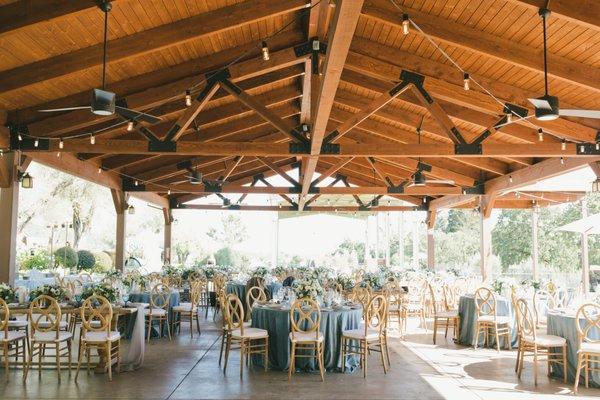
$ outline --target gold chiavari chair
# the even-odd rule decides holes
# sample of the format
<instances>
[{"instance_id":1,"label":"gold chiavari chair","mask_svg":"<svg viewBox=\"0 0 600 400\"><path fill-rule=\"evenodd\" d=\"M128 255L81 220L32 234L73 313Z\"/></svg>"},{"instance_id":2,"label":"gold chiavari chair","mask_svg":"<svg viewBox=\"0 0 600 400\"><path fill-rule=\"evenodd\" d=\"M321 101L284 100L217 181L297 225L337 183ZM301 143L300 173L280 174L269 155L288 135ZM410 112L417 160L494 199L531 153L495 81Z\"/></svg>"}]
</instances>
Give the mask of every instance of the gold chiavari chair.
<instances>
[{"instance_id":1,"label":"gold chiavari chair","mask_svg":"<svg viewBox=\"0 0 600 400\"><path fill-rule=\"evenodd\" d=\"M517 324L519 332L518 353L518 376L520 380L524 364L524 357L528 355L527 352L531 352L534 360L534 383L537 387L538 367L538 356L547 356L548 370L548 375L550 375L550 364L555 363L563 366L564 383L567 383L567 343L564 338L557 336L537 333L533 315L524 299L517 299L516 304ZM554 348L561 348L561 352L555 352L551 350Z\"/></svg>"},{"instance_id":2,"label":"gold chiavari chair","mask_svg":"<svg viewBox=\"0 0 600 400\"><path fill-rule=\"evenodd\" d=\"M181 304L172 308L173 312L173 319L171 329L174 335L176 331L176 327L178 327L180 332L182 322L189 321L190 331L191 336L193 339L193 323L195 320L198 333L201 334L198 314L201 294L204 290L203 282L198 280L192 282L190 288L190 302Z\"/></svg>"},{"instance_id":3,"label":"gold chiavari chair","mask_svg":"<svg viewBox=\"0 0 600 400\"><path fill-rule=\"evenodd\" d=\"M500 351L499 335L505 335L508 349L511 350L511 337L510 318L507 316L497 316L497 303L495 295L491 290L485 287L481 287L476 290L474 298L477 316L476 321L476 327L475 348L478 347L479 338L482 333L484 334L484 340L486 347L489 342L489 336L493 331L495 335L497 351Z\"/></svg>"},{"instance_id":4,"label":"gold chiavari chair","mask_svg":"<svg viewBox=\"0 0 600 400\"><path fill-rule=\"evenodd\" d=\"M214 292L218 294L220 291L225 289L227 280L226 276L222 274L215 274L212 281L214 289ZM218 295L216 298L215 304L213 308L213 320L215 320L217 315L221 308L220 304L218 303L219 299Z\"/></svg>"},{"instance_id":5,"label":"gold chiavari chair","mask_svg":"<svg viewBox=\"0 0 600 400\"><path fill-rule=\"evenodd\" d=\"M550 292L546 290L537 290L534 294L533 298L534 320L535 318L536 327L540 328L547 325L547 319L546 315L547 311L555 308L555 300L554 295ZM552 289L556 292L555 288Z\"/></svg>"},{"instance_id":6,"label":"gold chiavari chair","mask_svg":"<svg viewBox=\"0 0 600 400\"><path fill-rule=\"evenodd\" d=\"M365 318L365 322L364 326L357 329L343 331L341 339L342 373L344 372L346 359L348 355L355 354L360 355L364 378L366 378L367 372L367 357L371 351L377 351L381 353L381 360L384 371L387 375L387 358L389 358L385 353L387 352L385 332L387 321L387 301L384 295L377 295L371 298L364 312ZM355 343L358 342L358 347Z\"/></svg>"},{"instance_id":7,"label":"gold chiavari chair","mask_svg":"<svg viewBox=\"0 0 600 400\"><path fill-rule=\"evenodd\" d=\"M323 358L324 344L324 336L320 331L321 311L317 302L309 298L295 300L290 309L290 313L291 331L289 335L291 346L291 359L288 374L288 381L295 372L295 363L296 357L303 358L315 358L318 364L321 378L324 382L324 363ZM304 351L300 354L297 354L298 351Z\"/></svg>"},{"instance_id":8,"label":"gold chiavari chair","mask_svg":"<svg viewBox=\"0 0 600 400\"><path fill-rule=\"evenodd\" d=\"M162 284L157 284L152 289L150 295L150 303L149 308L144 309L145 321L147 325L147 341L149 341L151 337L153 322L158 320L159 328L159 337L162 336L163 328L163 324L166 324L168 337L171 341L171 334L169 323L169 321L170 288Z\"/></svg>"},{"instance_id":9,"label":"gold chiavari chair","mask_svg":"<svg viewBox=\"0 0 600 400\"><path fill-rule=\"evenodd\" d=\"M31 348L27 365L25 369L23 380L27 379L28 372L32 365L33 358L37 353L38 359L39 374L41 378L42 364L42 360L45 356L46 350L50 348L55 350L55 360L58 376L58 381L61 382L61 357L67 356L69 374L71 370L71 355L72 333L60 330L60 325L62 314L60 306L55 298L45 295L41 295L33 300L30 305L29 312L29 318L32 329Z\"/></svg>"},{"instance_id":10,"label":"gold chiavari chair","mask_svg":"<svg viewBox=\"0 0 600 400\"><path fill-rule=\"evenodd\" d=\"M15 363L17 363L20 356L22 357L23 368L26 364L26 349L28 341L28 338L25 332L18 330L9 330L10 312L8 305L1 297L0 299L0 342L2 345L4 365L5 369L6 381L7 383L9 379L9 361L10 357L15 357Z\"/></svg>"},{"instance_id":11,"label":"gold chiavari chair","mask_svg":"<svg viewBox=\"0 0 600 400\"><path fill-rule=\"evenodd\" d=\"M448 284L442 285L443 303L444 309L447 311L458 310L458 301L460 297L454 287L454 286Z\"/></svg>"},{"instance_id":12,"label":"gold chiavari chair","mask_svg":"<svg viewBox=\"0 0 600 400\"><path fill-rule=\"evenodd\" d=\"M407 327L408 319L412 317L418 317L420 323L424 328L426 333L429 331L425 317L425 312L424 301L426 297L421 285L409 285L407 295L403 299L401 307L401 316L402 322L401 326L402 330L402 336L405 335Z\"/></svg>"},{"instance_id":13,"label":"gold chiavari chair","mask_svg":"<svg viewBox=\"0 0 600 400\"><path fill-rule=\"evenodd\" d=\"M111 329L113 317L113 310L109 301L104 297L97 295L93 295L86 299L80 309L80 316L82 323L80 341L80 348L75 379L77 381L80 368L85 352L87 359L87 369L89 375L90 369L90 350L95 347L99 354L105 354L109 380L112 381L112 369L113 359L116 358L117 368L117 373L120 373L120 333Z\"/></svg>"},{"instance_id":14,"label":"gold chiavari chair","mask_svg":"<svg viewBox=\"0 0 600 400\"><path fill-rule=\"evenodd\" d=\"M364 310L368 304L372 296L371 288L367 287L363 287L357 284L352 290L350 296L350 300L356 303L360 303Z\"/></svg>"},{"instance_id":15,"label":"gold chiavari chair","mask_svg":"<svg viewBox=\"0 0 600 400\"><path fill-rule=\"evenodd\" d=\"M581 306L576 313L575 323L577 328L578 336L578 349L577 354L578 356L577 369L575 377L574 392L577 393L580 376L582 368L584 369L585 379L585 387L589 388L589 379L590 371L600 371L598 365L600 362L600 339L593 338L591 332L600 330L600 305L595 303L588 303Z\"/></svg>"},{"instance_id":16,"label":"gold chiavari chair","mask_svg":"<svg viewBox=\"0 0 600 400\"><path fill-rule=\"evenodd\" d=\"M446 339L449 327L452 327L454 332L455 338L459 338L459 328L460 324L459 319L458 310L448 310L446 309L438 310L439 304L437 301L435 291L432 285L429 285L429 289L431 298L431 302L433 309L433 344L436 345L437 327L445 327L445 337Z\"/></svg>"},{"instance_id":17,"label":"gold chiavari chair","mask_svg":"<svg viewBox=\"0 0 600 400\"><path fill-rule=\"evenodd\" d=\"M244 359L248 362L249 357L253 354L262 354L264 357L264 367L266 372L268 369L268 354L269 338L268 331L262 329L249 327L244 326L244 308L240 299L234 294L230 294L225 298L224 315L228 331L225 353L224 373L226 370L230 351L234 345L239 346L240 352L240 380L243 376L243 371Z\"/></svg>"},{"instance_id":18,"label":"gold chiavari chair","mask_svg":"<svg viewBox=\"0 0 600 400\"><path fill-rule=\"evenodd\" d=\"M267 301L267 297L265 291L262 287L258 286L254 286L246 291L246 308L247 320L251 320L252 311L253 307L256 302L263 302L263 303Z\"/></svg>"}]
</instances>

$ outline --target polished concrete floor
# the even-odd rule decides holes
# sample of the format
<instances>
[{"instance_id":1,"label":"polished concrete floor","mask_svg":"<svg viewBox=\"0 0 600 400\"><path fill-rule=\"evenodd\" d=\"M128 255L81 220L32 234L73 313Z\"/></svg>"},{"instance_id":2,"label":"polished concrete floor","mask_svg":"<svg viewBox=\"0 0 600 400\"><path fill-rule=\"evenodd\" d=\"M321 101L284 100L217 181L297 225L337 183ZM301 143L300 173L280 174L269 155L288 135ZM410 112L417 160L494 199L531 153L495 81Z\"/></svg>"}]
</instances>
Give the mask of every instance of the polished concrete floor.
<instances>
[{"instance_id":1,"label":"polished concrete floor","mask_svg":"<svg viewBox=\"0 0 600 400\"><path fill-rule=\"evenodd\" d=\"M58 383L55 371L44 370L40 380L35 370L24 385L22 381L22 370L12 370L9 383L4 382L4 373L0 372L0 399L123 399L127 398L144 399L287 399L449 399L557 399L572 395L571 386L544 376L543 367L538 387L533 386L532 367L528 364L520 381L513 372L516 352L485 350L456 346L451 339L445 340L440 334L437 346L431 344L431 335L416 327L411 327L405 341L392 337L391 371L385 376L379 362L379 354L372 354L367 380L363 379L361 370L353 374L328 373L323 384L317 374L297 373L289 383L285 372L265 372L258 368L245 369L243 381L239 379L239 357L236 351L231 357L227 375L218 367L219 347L219 332L210 318L202 323L203 334L190 339L187 328L170 343L167 339L151 341L146 348L144 367L134 372L125 372L115 376L111 383L105 375L81 374L77 384L65 370L62 374L62 382ZM581 388L578 398L599 398L600 390Z\"/></svg>"}]
</instances>

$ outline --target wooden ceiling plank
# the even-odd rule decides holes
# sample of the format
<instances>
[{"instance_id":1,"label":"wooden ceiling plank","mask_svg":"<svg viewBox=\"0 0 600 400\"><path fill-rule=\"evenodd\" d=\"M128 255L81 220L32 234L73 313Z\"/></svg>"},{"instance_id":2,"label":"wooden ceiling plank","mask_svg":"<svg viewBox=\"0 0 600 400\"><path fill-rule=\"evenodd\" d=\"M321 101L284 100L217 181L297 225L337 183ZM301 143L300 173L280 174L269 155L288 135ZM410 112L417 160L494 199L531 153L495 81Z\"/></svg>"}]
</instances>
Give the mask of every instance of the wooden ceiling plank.
<instances>
[{"instance_id":1,"label":"wooden ceiling plank","mask_svg":"<svg viewBox=\"0 0 600 400\"><path fill-rule=\"evenodd\" d=\"M551 12L556 15L577 24L596 30L600 29L600 4L597 0L584 0L575 2L571 0L553 0L548 4L548 0L505 0L510 3L519 4L528 8L536 11L541 8L545 8L549 5Z\"/></svg>"}]
</instances>

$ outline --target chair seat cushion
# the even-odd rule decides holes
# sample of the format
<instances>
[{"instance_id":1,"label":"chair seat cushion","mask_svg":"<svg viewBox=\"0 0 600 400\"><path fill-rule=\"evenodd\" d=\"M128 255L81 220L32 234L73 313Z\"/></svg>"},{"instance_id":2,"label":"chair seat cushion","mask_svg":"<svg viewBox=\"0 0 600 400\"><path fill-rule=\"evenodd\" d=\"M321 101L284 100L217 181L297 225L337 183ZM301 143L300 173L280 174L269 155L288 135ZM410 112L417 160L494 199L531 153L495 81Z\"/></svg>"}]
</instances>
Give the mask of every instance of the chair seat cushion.
<instances>
[{"instance_id":1,"label":"chair seat cushion","mask_svg":"<svg viewBox=\"0 0 600 400\"><path fill-rule=\"evenodd\" d=\"M483 322L493 323L494 321L495 320L498 325L506 325L510 324L510 318L507 316L498 316L494 317L493 315L486 315L478 317L478 321Z\"/></svg>"},{"instance_id":2,"label":"chair seat cushion","mask_svg":"<svg viewBox=\"0 0 600 400\"><path fill-rule=\"evenodd\" d=\"M11 342L13 341L22 339L26 337L25 333L21 331L8 331L6 336L3 332L0 332L0 341L3 342Z\"/></svg>"},{"instance_id":3,"label":"chair seat cushion","mask_svg":"<svg viewBox=\"0 0 600 400\"><path fill-rule=\"evenodd\" d=\"M28 326L28 321L26 320L12 320L8 322L8 327L11 328L23 328Z\"/></svg>"},{"instance_id":4,"label":"chair seat cushion","mask_svg":"<svg viewBox=\"0 0 600 400\"><path fill-rule=\"evenodd\" d=\"M534 343L541 346L548 347L563 347L566 343L566 339L558 336L553 335L536 333L535 342L533 336L524 336L524 340L530 343Z\"/></svg>"},{"instance_id":5,"label":"chair seat cushion","mask_svg":"<svg viewBox=\"0 0 600 400\"><path fill-rule=\"evenodd\" d=\"M318 336L315 332L290 332L289 337L292 342L301 343L318 342L322 342L325 338L321 332L318 332Z\"/></svg>"},{"instance_id":6,"label":"chair seat cushion","mask_svg":"<svg viewBox=\"0 0 600 400\"><path fill-rule=\"evenodd\" d=\"M365 336L365 330L363 327L362 329L346 330L342 331L342 336L354 339L362 339L371 340L379 338L379 331L371 329L368 329Z\"/></svg>"},{"instance_id":7,"label":"chair seat cushion","mask_svg":"<svg viewBox=\"0 0 600 400\"><path fill-rule=\"evenodd\" d=\"M448 311L444 311L438 312L436 313L436 317L441 318L457 318L458 316L458 310L450 310Z\"/></svg>"},{"instance_id":8,"label":"chair seat cushion","mask_svg":"<svg viewBox=\"0 0 600 400\"><path fill-rule=\"evenodd\" d=\"M104 342L110 341L111 342L120 339L120 333L117 331L111 331L108 335L106 331L98 331L96 332L86 332L85 337L84 335L84 340L91 343Z\"/></svg>"},{"instance_id":9,"label":"chair seat cushion","mask_svg":"<svg viewBox=\"0 0 600 400\"><path fill-rule=\"evenodd\" d=\"M593 343L589 342L582 342L580 348L578 352L589 353L600 354L600 342Z\"/></svg>"},{"instance_id":10,"label":"chair seat cushion","mask_svg":"<svg viewBox=\"0 0 600 400\"><path fill-rule=\"evenodd\" d=\"M143 310L145 315L149 315L151 314L154 316L165 316L167 311L161 308L154 308L152 309L148 308Z\"/></svg>"},{"instance_id":11,"label":"chair seat cushion","mask_svg":"<svg viewBox=\"0 0 600 400\"><path fill-rule=\"evenodd\" d=\"M197 307L192 307L192 304L190 303L186 303L188 304L181 304L177 306L173 307L173 311L178 312L193 312L197 311Z\"/></svg>"},{"instance_id":12,"label":"chair seat cushion","mask_svg":"<svg viewBox=\"0 0 600 400\"><path fill-rule=\"evenodd\" d=\"M243 334L242 336L241 331L240 329L236 329L231 332L231 336L234 338L248 338L253 339L264 338L268 338L268 331L263 329L248 327L250 328L244 328Z\"/></svg>"},{"instance_id":13,"label":"chair seat cushion","mask_svg":"<svg viewBox=\"0 0 600 400\"><path fill-rule=\"evenodd\" d=\"M38 342L59 342L71 339L72 336L71 332L59 331L58 336L58 340L55 331L44 332L38 331L34 333L33 339Z\"/></svg>"}]
</instances>

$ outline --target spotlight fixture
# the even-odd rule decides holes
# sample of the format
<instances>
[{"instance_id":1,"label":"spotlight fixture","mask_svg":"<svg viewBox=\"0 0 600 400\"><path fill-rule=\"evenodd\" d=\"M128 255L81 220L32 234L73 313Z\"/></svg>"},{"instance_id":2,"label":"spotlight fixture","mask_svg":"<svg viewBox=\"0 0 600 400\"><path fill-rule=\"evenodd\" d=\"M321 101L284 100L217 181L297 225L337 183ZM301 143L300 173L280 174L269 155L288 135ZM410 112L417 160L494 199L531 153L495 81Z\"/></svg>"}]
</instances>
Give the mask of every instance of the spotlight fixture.
<instances>
[{"instance_id":1,"label":"spotlight fixture","mask_svg":"<svg viewBox=\"0 0 600 400\"><path fill-rule=\"evenodd\" d=\"M19 179L21 183L21 187L25 189L29 189L33 188L33 177L32 177L26 172L22 174Z\"/></svg>"},{"instance_id":2,"label":"spotlight fixture","mask_svg":"<svg viewBox=\"0 0 600 400\"><path fill-rule=\"evenodd\" d=\"M264 61L269 61L270 58L269 49L266 42L264 41L262 41L262 46L261 50L262 54L262 57Z\"/></svg>"},{"instance_id":3,"label":"spotlight fixture","mask_svg":"<svg viewBox=\"0 0 600 400\"><path fill-rule=\"evenodd\" d=\"M94 134L92 134L94 133L90 134L90 144L94 145L96 141L95 138Z\"/></svg>"},{"instance_id":4,"label":"spotlight fixture","mask_svg":"<svg viewBox=\"0 0 600 400\"><path fill-rule=\"evenodd\" d=\"M64 148L64 142L62 138L60 138L59 144L59 148L62 149Z\"/></svg>"},{"instance_id":5,"label":"spotlight fixture","mask_svg":"<svg viewBox=\"0 0 600 400\"><path fill-rule=\"evenodd\" d=\"M192 101L191 92L190 90L186 90L185 99L185 103L186 107L188 107L192 105Z\"/></svg>"},{"instance_id":6,"label":"spotlight fixture","mask_svg":"<svg viewBox=\"0 0 600 400\"><path fill-rule=\"evenodd\" d=\"M134 130L134 121L130 120L127 123L126 131L130 132Z\"/></svg>"},{"instance_id":7,"label":"spotlight fixture","mask_svg":"<svg viewBox=\"0 0 600 400\"><path fill-rule=\"evenodd\" d=\"M406 13L402 15L402 28L404 36L409 34L409 27L410 23L408 13L407 15Z\"/></svg>"},{"instance_id":8,"label":"spotlight fixture","mask_svg":"<svg viewBox=\"0 0 600 400\"><path fill-rule=\"evenodd\" d=\"M468 91L470 88L470 77L468 73L464 73L463 78L463 87L465 91Z\"/></svg>"},{"instance_id":9,"label":"spotlight fixture","mask_svg":"<svg viewBox=\"0 0 600 400\"><path fill-rule=\"evenodd\" d=\"M543 130L544 129L540 128L538 130L538 139L540 142L544 140L544 135Z\"/></svg>"}]
</instances>

